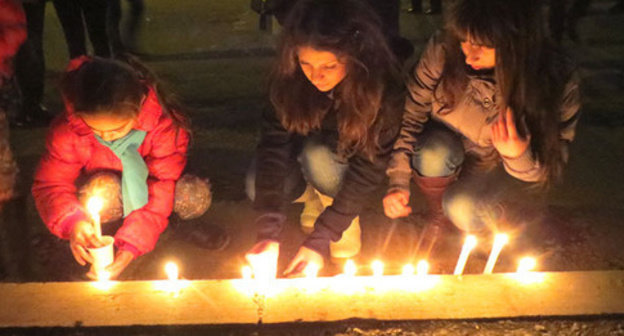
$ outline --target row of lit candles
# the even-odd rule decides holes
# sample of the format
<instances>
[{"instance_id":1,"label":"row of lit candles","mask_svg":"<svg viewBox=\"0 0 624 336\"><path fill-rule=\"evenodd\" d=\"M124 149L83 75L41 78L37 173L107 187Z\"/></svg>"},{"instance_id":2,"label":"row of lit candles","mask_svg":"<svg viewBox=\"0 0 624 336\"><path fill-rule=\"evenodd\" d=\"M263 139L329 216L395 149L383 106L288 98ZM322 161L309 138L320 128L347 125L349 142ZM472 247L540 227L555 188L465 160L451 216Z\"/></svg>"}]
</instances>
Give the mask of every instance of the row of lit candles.
<instances>
[{"instance_id":1,"label":"row of lit candles","mask_svg":"<svg viewBox=\"0 0 624 336\"><path fill-rule=\"evenodd\" d=\"M242 268L242 275L243 279L248 279L275 278L275 266L268 264L275 258L258 258ZM504 234L496 234L495 239L483 272L485 274L491 274L502 250L509 240L508 235ZM473 235L468 235L465 240L454 271L454 275L462 275L464 271L465 266L472 251L477 245L477 238ZM419 260L415 268L412 264L406 264L402 269L402 275L408 276L416 274L417 275L427 275L429 270L429 263L425 260ZM525 257L520 260L517 270L519 273L532 271L536 266L536 262L535 258L529 257ZM357 273L357 267L353 260L347 260L344 266L343 274L347 276L355 276ZM313 278L318 276L319 266L312 263L306 266L303 273L306 278ZM382 276L384 273L384 263L380 260L374 260L371 264L373 276Z\"/></svg>"}]
</instances>

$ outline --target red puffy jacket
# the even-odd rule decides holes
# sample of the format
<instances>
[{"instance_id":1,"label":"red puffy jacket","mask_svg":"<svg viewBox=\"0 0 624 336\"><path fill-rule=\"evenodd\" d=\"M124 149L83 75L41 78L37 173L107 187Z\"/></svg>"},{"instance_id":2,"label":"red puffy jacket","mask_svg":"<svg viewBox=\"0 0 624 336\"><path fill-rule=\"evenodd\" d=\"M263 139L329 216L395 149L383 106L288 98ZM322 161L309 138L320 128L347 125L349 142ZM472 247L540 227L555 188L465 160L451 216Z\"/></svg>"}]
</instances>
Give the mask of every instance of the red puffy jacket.
<instances>
[{"instance_id":1,"label":"red puffy jacket","mask_svg":"<svg viewBox=\"0 0 624 336\"><path fill-rule=\"evenodd\" d=\"M92 131L82 120L70 111L67 111L53 122L46 141L46 152L42 158L36 171L32 191L39 214L52 233L64 239L68 239L75 224L80 220L89 220L88 214L78 200L75 179L83 173L88 175L101 170L122 171L121 162L112 151L97 141ZM143 144L138 149L146 163L149 171L148 184L148 204L132 212L125 218L122 226L115 235L115 244L119 248L131 251L136 256L149 252L154 248L159 236L166 227L173 206L175 183L180 176L186 164L189 136L187 132L177 127L169 115L164 113L154 90L150 89L147 97L141 108L136 129L147 131Z\"/></svg>"},{"instance_id":2,"label":"red puffy jacket","mask_svg":"<svg viewBox=\"0 0 624 336\"><path fill-rule=\"evenodd\" d=\"M27 33L26 26L26 18L20 1L12 0L0 0L0 77L8 77L12 76L12 68L9 61L17 52L21 44L25 41ZM3 80L0 78L0 83Z\"/></svg>"}]
</instances>

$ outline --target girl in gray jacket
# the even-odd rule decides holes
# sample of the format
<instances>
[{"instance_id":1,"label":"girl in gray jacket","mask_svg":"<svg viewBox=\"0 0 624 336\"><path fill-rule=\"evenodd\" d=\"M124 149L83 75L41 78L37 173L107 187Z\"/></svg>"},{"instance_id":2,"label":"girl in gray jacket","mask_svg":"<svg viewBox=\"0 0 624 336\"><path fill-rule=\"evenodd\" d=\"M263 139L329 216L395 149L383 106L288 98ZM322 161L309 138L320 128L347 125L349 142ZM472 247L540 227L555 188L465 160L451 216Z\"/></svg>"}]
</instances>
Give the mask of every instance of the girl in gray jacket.
<instances>
[{"instance_id":1,"label":"girl in gray jacket","mask_svg":"<svg viewBox=\"0 0 624 336\"><path fill-rule=\"evenodd\" d=\"M567 158L567 145L572 141L580 107L577 75L567 58L558 51L543 34L539 6L536 0L511 1L495 0L459 0L449 14L444 30L435 34L429 42L418 63L408 75L408 91L401 129L387 172L391 183L384 204L385 213L390 219L405 216L411 213L409 184L411 176L424 194L428 205L428 235L436 235L448 220L463 231L479 231L487 227L496 231L512 211L512 191L522 190L524 185L547 185L559 178Z\"/></svg>"}]
</instances>

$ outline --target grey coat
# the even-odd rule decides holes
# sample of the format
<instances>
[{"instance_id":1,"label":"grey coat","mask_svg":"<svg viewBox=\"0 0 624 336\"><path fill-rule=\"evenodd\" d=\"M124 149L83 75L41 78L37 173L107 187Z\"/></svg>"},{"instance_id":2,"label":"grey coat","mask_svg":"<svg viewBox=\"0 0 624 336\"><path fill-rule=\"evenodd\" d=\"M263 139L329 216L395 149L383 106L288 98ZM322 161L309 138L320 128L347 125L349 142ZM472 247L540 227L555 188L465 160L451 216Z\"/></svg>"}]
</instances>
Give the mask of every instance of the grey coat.
<instances>
[{"instance_id":1,"label":"grey coat","mask_svg":"<svg viewBox=\"0 0 624 336\"><path fill-rule=\"evenodd\" d=\"M406 98L401 130L397 141L394 146L393 153L387 171L391 189L400 189L408 191L412 168L410 163L419 134L423 131L424 124L431 118L440 122L461 135L466 152L482 160L502 160L505 170L511 175L518 179L529 182L538 181L545 177L545 172L529 149L523 154L515 158L501 157L493 146L491 136L491 124L498 119L501 99L493 75L471 75L464 94L451 109L435 97L442 97L436 90L442 90L438 85L444 65L445 55L442 33L438 33L431 38L418 63L409 74L407 80L408 94ZM563 143L564 157L567 157L567 144L573 140L580 106L579 81L577 73L573 72L565 87L560 107L560 138Z\"/></svg>"}]
</instances>

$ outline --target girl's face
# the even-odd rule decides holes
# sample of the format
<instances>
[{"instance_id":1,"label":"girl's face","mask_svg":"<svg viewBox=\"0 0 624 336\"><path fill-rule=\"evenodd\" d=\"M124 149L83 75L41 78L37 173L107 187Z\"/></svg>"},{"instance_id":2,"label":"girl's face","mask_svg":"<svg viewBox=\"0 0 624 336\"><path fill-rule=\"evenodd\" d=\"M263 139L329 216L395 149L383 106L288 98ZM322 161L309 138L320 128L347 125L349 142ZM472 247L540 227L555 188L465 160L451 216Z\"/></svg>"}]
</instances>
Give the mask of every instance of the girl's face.
<instances>
[{"instance_id":1,"label":"girl's face","mask_svg":"<svg viewBox=\"0 0 624 336\"><path fill-rule=\"evenodd\" d=\"M308 46L297 47L297 54L300 67L310 82L321 92L327 92L331 90L343 80L347 76L346 63L335 54L331 52L327 51L318 50Z\"/></svg>"},{"instance_id":2,"label":"girl's face","mask_svg":"<svg viewBox=\"0 0 624 336\"><path fill-rule=\"evenodd\" d=\"M490 69L495 67L496 61L496 56L495 49L470 42L470 39L465 40L460 43L461 49L465 56L465 60L466 64L470 66L475 70Z\"/></svg>"},{"instance_id":3,"label":"girl's face","mask_svg":"<svg viewBox=\"0 0 624 336\"><path fill-rule=\"evenodd\" d=\"M128 134L133 129L136 124L136 119L131 117L114 115L103 113L102 114L90 115L81 115L82 120L91 128L93 132L105 141L113 141L121 138Z\"/></svg>"}]
</instances>

